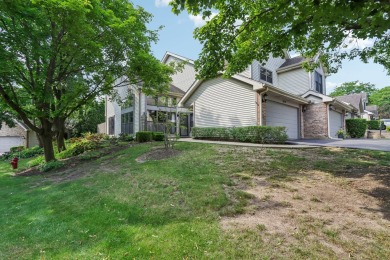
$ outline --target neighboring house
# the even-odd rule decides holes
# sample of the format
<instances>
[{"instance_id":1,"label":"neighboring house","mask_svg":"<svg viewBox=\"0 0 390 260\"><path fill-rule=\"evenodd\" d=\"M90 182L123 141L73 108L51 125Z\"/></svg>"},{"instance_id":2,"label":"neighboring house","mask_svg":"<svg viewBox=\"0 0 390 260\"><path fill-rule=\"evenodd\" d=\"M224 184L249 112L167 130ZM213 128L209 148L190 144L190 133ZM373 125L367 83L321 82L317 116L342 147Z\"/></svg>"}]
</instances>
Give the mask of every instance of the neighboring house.
<instances>
[{"instance_id":1,"label":"neighboring house","mask_svg":"<svg viewBox=\"0 0 390 260\"><path fill-rule=\"evenodd\" d=\"M371 120L375 120L379 118L378 109L377 105L369 105L371 106L366 106L366 109L367 111L372 113Z\"/></svg>"},{"instance_id":2,"label":"neighboring house","mask_svg":"<svg viewBox=\"0 0 390 260\"><path fill-rule=\"evenodd\" d=\"M28 148L39 145L36 133L28 128L24 123L15 120L15 127L10 127L3 122L0 132L0 153L9 152L11 147L19 146L23 146Z\"/></svg>"},{"instance_id":3,"label":"neighboring house","mask_svg":"<svg viewBox=\"0 0 390 260\"><path fill-rule=\"evenodd\" d=\"M270 57L264 64L255 61L243 72L228 78L219 77L207 80L197 80L188 90L180 102L179 106L192 109L194 114L194 127L226 127L260 125L277 126L286 126L289 139L312 138L336 138L336 132L341 128L345 128L345 114L354 110L352 106L326 95L325 79L327 75L326 69L321 66L312 72L308 72L302 68L302 63L306 60L302 57L296 57L292 58L286 53L285 57L278 58Z\"/></svg>"},{"instance_id":4,"label":"neighboring house","mask_svg":"<svg viewBox=\"0 0 390 260\"><path fill-rule=\"evenodd\" d=\"M195 80L195 76L194 61L173 53L167 52L161 61L166 64L173 62L185 62L183 70L179 73L172 76L172 81L168 95L157 97L150 97L141 92L141 85L128 85L116 88L120 98L123 102L119 104L106 96L106 124L99 124L99 132L105 132L110 135L117 136L121 133L134 134L139 131L162 131L162 124L156 116L158 112L166 112L176 126L176 128L171 131L179 133L182 136L189 136L192 125L192 113L190 109L177 107L178 103Z\"/></svg>"},{"instance_id":5,"label":"neighboring house","mask_svg":"<svg viewBox=\"0 0 390 260\"><path fill-rule=\"evenodd\" d=\"M363 118L367 120L371 120L374 116L373 112L367 109L367 102L368 104L367 94L363 92L364 93L359 93L341 96L335 98L346 103L353 106L356 110L355 109L356 113L354 114L348 114L347 118L351 118L358 117Z\"/></svg>"}]
</instances>

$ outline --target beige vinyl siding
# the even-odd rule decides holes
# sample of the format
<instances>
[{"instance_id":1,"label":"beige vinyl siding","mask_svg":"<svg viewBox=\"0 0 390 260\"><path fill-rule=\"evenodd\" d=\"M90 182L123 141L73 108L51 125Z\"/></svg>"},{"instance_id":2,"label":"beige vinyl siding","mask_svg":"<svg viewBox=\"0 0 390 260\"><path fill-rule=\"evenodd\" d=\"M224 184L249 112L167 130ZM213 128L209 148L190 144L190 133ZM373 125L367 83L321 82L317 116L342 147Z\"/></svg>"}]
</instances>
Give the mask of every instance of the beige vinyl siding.
<instances>
[{"instance_id":1,"label":"beige vinyl siding","mask_svg":"<svg viewBox=\"0 0 390 260\"><path fill-rule=\"evenodd\" d=\"M179 88L185 92L187 91L195 80L195 74L196 76L194 65L190 63L186 63L182 71L175 74L171 76L173 85ZM165 63L168 64L172 62L184 62L181 60L177 59L174 57L170 56Z\"/></svg>"},{"instance_id":2,"label":"beige vinyl siding","mask_svg":"<svg viewBox=\"0 0 390 260\"><path fill-rule=\"evenodd\" d=\"M229 79L215 78L202 83L193 94L186 104L188 106L195 104L194 114L196 127L214 127L223 126L227 127L236 126L245 126L256 125L256 113L257 113L255 100L256 96L251 86L245 84L233 79Z\"/></svg>"},{"instance_id":3,"label":"beige vinyl siding","mask_svg":"<svg viewBox=\"0 0 390 260\"><path fill-rule=\"evenodd\" d=\"M310 86L309 73L304 70L305 69L300 68L299 69L295 69L290 71L284 72L278 74L279 81L279 85L276 87L278 87L290 93L298 95L301 95L310 90Z\"/></svg>"},{"instance_id":4,"label":"beige vinyl siding","mask_svg":"<svg viewBox=\"0 0 390 260\"><path fill-rule=\"evenodd\" d=\"M243 72L239 73L239 75L249 78L251 78L251 66L248 66Z\"/></svg>"},{"instance_id":5,"label":"beige vinyl siding","mask_svg":"<svg viewBox=\"0 0 390 260\"><path fill-rule=\"evenodd\" d=\"M285 59L277 57L277 58L271 56L270 54L269 58L265 64L263 65L258 61L256 61L256 60L252 62L251 78L257 81L263 81L261 80L260 79L260 67L264 67L268 70L272 71L273 77L273 81L272 85L277 87L278 85L278 77L276 71L285 61Z\"/></svg>"}]
</instances>

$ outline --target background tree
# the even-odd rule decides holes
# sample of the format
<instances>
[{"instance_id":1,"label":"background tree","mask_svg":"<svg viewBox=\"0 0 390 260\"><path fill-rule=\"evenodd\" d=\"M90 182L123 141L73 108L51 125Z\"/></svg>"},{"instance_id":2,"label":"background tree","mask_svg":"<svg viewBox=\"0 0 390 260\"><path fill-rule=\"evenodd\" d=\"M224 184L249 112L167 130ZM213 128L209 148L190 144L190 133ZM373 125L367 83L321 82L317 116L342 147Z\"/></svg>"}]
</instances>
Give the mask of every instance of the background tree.
<instances>
[{"instance_id":1,"label":"background tree","mask_svg":"<svg viewBox=\"0 0 390 260\"><path fill-rule=\"evenodd\" d=\"M0 99L12 109L28 127L37 133L44 147L46 161L55 160L52 140L55 133L57 137L57 142L64 147L63 138L64 122L72 113L98 96L112 92L114 86L142 82L144 91L152 91L154 87L167 88L173 68L162 64L152 56L149 45L157 40L157 33L147 29L146 25L152 17L140 7L136 8L128 1L120 0L92 0L88 1L70 0L6 0L0 2Z\"/></svg>"},{"instance_id":2,"label":"background tree","mask_svg":"<svg viewBox=\"0 0 390 260\"><path fill-rule=\"evenodd\" d=\"M318 60L311 60L313 64L305 64L309 68L316 66L321 62L334 73L339 67L342 59L358 57L365 62L372 58L374 62L381 64L390 72L390 2L386 0L370 0L366 1L354 0L349 1L339 0L310 0L306 1L298 0L255 0L251 1L243 0L173 0L171 4L174 13L178 14L185 9L192 15L201 15L205 18L213 17L205 26L195 29L194 35L204 45L199 58L195 64L201 78L209 78L217 76L220 71L225 71L225 76L229 76L242 71L255 59L261 61L267 60L270 53L277 57L283 56L285 50L298 52L308 58L315 58L318 53L323 53ZM359 39L369 39L373 39L373 46L359 46ZM215 15L211 16L215 10L219 12Z\"/></svg>"},{"instance_id":3,"label":"background tree","mask_svg":"<svg viewBox=\"0 0 390 260\"><path fill-rule=\"evenodd\" d=\"M67 121L67 127L71 132L72 136L80 137L84 133L88 132L95 133L97 132L97 125L105 121L105 105L104 100L94 100L89 104L82 107L73 114Z\"/></svg>"},{"instance_id":4,"label":"background tree","mask_svg":"<svg viewBox=\"0 0 390 260\"><path fill-rule=\"evenodd\" d=\"M371 103L378 106L378 112L380 117L383 118L390 118L390 86L388 86L378 90L371 95Z\"/></svg>"},{"instance_id":5,"label":"background tree","mask_svg":"<svg viewBox=\"0 0 390 260\"><path fill-rule=\"evenodd\" d=\"M333 92L330 93L329 96L334 97L346 95L355 94L364 92L367 93L368 98L370 103L371 102L371 98L370 100L372 94L377 91L374 84L368 83L364 83L357 81L353 81L351 82L347 82L343 83L339 86L336 87Z\"/></svg>"}]
</instances>

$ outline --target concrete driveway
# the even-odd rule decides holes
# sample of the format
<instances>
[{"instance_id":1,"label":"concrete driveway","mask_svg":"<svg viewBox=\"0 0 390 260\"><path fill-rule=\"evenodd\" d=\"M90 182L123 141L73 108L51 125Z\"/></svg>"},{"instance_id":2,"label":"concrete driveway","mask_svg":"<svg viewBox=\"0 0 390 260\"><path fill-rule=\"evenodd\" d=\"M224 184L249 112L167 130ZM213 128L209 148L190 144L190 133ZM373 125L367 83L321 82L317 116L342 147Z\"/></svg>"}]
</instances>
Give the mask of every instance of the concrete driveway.
<instances>
[{"instance_id":1,"label":"concrete driveway","mask_svg":"<svg viewBox=\"0 0 390 260\"><path fill-rule=\"evenodd\" d=\"M311 140L301 140L289 141L288 143L292 144L303 145L325 146L334 147L353 148L362 149L375 150L386 151L390 151L390 139L344 139L346 140L338 139L333 139L315 140Z\"/></svg>"}]
</instances>

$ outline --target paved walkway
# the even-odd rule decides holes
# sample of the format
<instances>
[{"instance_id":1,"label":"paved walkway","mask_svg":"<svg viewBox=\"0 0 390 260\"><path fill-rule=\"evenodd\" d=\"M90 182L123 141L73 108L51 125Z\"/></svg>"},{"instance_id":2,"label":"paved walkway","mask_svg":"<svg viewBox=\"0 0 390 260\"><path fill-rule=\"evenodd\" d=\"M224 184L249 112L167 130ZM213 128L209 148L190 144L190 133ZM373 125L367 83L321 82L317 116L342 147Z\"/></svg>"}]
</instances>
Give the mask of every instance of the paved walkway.
<instances>
[{"instance_id":1,"label":"paved walkway","mask_svg":"<svg viewBox=\"0 0 390 260\"><path fill-rule=\"evenodd\" d=\"M177 141L183 142L200 143L212 144L225 145L237 146L248 147L267 148L271 148L292 149L297 149L314 148L319 146L313 145L307 145L301 144L303 145L295 144L286 144L282 145L274 144L261 144L251 143L233 142L221 141L201 140L189 138L181 138Z\"/></svg>"},{"instance_id":2,"label":"paved walkway","mask_svg":"<svg viewBox=\"0 0 390 260\"><path fill-rule=\"evenodd\" d=\"M307 139L303 140L289 141L290 144L303 145L325 146L332 147L351 148L362 149L373 150L386 151L390 151L390 139L344 139L346 140L338 139L332 139L316 140L312 140Z\"/></svg>"}]
</instances>

